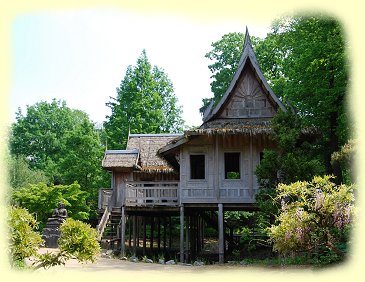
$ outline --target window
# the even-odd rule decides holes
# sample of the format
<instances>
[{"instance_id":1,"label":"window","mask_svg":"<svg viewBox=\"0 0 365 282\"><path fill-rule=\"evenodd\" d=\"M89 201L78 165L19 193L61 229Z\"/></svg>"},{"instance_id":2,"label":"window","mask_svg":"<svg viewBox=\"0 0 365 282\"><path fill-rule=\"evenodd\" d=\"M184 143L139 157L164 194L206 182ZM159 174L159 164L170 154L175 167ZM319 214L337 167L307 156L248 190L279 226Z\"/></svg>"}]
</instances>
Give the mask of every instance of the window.
<instances>
[{"instance_id":1,"label":"window","mask_svg":"<svg viewBox=\"0 0 365 282\"><path fill-rule=\"evenodd\" d=\"M198 155L190 155L190 173L191 179L205 179L205 155L200 155L196 154Z\"/></svg>"},{"instance_id":2,"label":"window","mask_svg":"<svg viewBox=\"0 0 365 282\"><path fill-rule=\"evenodd\" d=\"M261 163L264 157L264 152L260 152L260 163Z\"/></svg>"},{"instance_id":3,"label":"window","mask_svg":"<svg viewBox=\"0 0 365 282\"><path fill-rule=\"evenodd\" d=\"M225 170L225 179L240 179L240 153L226 153L224 154Z\"/></svg>"}]
</instances>

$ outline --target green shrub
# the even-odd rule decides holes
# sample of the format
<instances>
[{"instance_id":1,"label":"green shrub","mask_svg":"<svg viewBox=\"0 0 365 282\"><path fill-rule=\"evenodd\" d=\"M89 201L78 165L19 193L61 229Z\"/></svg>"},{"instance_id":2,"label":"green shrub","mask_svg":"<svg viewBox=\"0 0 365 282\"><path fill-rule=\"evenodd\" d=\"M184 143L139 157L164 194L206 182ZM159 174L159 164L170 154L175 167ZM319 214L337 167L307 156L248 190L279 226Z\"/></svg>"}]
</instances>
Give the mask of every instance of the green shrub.
<instances>
[{"instance_id":1,"label":"green shrub","mask_svg":"<svg viewBox=\"0 0 365 282\"><path fill-rule=\"evenodd\" d=\"M74 219L68 218L63 223L60 228L61 235L58 241L59 248L61 252L67 253L73 256L81 262L86 262L88 261L95 262L97 256L100 252L100 247L98 241L98 235L95 229L93 229L90 225Z\"/></svg>"},{"instance_id":2,"label":"green shrub","mask_svg":"<svg viewBox=\"0 0 365 282\"><path fill-rule=\"evenodd\" d=\"M80 221L69 218L60 225L60 237L58 241L59 253L47 253L40 255L35 263L35 269L42 268L47 268L58 265L64 265L67 260L74 258L83 263L88 261L95 262L98 254L100 253L100 247L97 238L97 232L89 225Z\"/></svg>"},{"instance_id":3,"label":"green shrub","mask_svg":"<svg viewBox=\"0 0 365 282\"><path fill-rule=\"evenodd\" d=\"M9 245L10 260L12 267L20 267L25 265L25 259L36 255L39 248L43 241L40 234L33 230L37 227L37 223L33 216L25 209L11 206L8 217L8 225L10 230L9 235L10 247Z\"/></svg>"},{"instance_id":4,"label":"green shrub","mask_svg":"<svg viewBox=\"0 0 365 282\"><path fill-rule=\"evenodd\" d=\"M331 176L325 176L323 177L314 177L311 182L296 182L289 185L279 184L276 200L282 202L282 207L281 212L277 219L278 225L273 225L268 229L270 238L273 243L273 249L282 254L290 254L304 252L311 255L314 258L319 258L318 263L325 264L343 260L347 252L350 233L353 219L354 205L354 197L353 192L354 186L341 185L337 185L331 182Z\"/></svg>"}]
</instances>

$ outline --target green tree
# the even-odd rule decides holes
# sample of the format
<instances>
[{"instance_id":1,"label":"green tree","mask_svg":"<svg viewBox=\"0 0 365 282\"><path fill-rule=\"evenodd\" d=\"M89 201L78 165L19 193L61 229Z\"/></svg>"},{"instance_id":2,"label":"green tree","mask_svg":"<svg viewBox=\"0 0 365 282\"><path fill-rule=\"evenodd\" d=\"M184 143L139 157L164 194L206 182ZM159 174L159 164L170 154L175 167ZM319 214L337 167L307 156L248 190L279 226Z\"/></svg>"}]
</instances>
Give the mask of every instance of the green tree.
<instances>
[{"instance_id":1,"label":"green tree","mask_svg":"<svg viewBox=\"0 0 365 282\"><path fill-rule=\"evenodd\" d=\"M23 115L19 109L17 114L16 121L12 126L10 141L11 156L24 156L26 159L31 169L35 169L42 170L45 174L55 184L71 184L75 181L81 184L83 189L87 190L93 187L102 186L104 172L100 165L104 150L97 132L88 117L84 112L77 110L73 110L67 107L65 102L53 100L51 103L44 102L40 102L28 107L26 115Z\"/></svg>"},{"instance_id":2,"label":"green tree","mask_svg":"<svg viewBox=\"0 0 365 282\"><path fill-rule=\"evenodd\" d=\"M55 207L57 207L59 202L63 202L68 211L69 217L76 219L85 220L89 218L90 208L86 201L87 193L81 190L80 185L76 183L69 185L47 185L43 183L37 184L30 184L13 192L12 196L12 200L15 204L28 210L28 211L37 215L37 220L43 228L45 225L47 218L51 216Z\"/></svg>"},{"instance_id":3,"label":"green tree","mask_svg":"<svg viewBox=\"0 0 365 282\"><path fill-rule=\"evenodd\" d=\"M281 203L281 212L277 219L277 224L270 227L269 232L270 238L273 243L273 249L281 253L285 254L305 252L314 258L319 259L319 263L325 263L343 260L348 246L354 207L354 186L341 185L337 185L332 182L330 176L314 177L312 181L308 182L304 181L299 181L288 185L280 184L277 189L278 193L275 200Z\"/></svg>"},{"instance_id":4,"label":"green tree","mask_svg":"<svg viewBox=\"0 0 365 282\"><path fill-rule=\"evenodd\" d=\"M147 57L145 50L143 51L134 67L128 66L125 76L117 90L117 97L112 99L106 105L111 109L111 113L104 125L107 134L108 148L124 148L127 140L128 132L135 133L172 133L182 131L183 121L180 116L181 114L181 108L177 103L177 99L173 91L173 87L172 83L166 74L156 66L152 67Z\"/></svg>"},{"instance_id":5,"label":"green tree","mask_svg":"<svg viewBox=\"0 0 365 282\"><path fill-rule=\"evenodd\" d=\"M10 207L8 218L9 236L9 252L10 260L12 267L25 267L25 259L36 255L39 248L43 241L39 233L34 230L37 228L37 223L33 216L24 208Z\"/></svg>"},{"instance_id":6,"label":"green tree","mask_svg":"<svg viewBox=\"0 0 365 282\"><path fill-rule=\"evenodd\" d=\"M48 183L48 177L44 173L44 172L38 169L30 169L29 165L24 156L17 156L9 157L8 163L9 175L10 186L15 190L16 190L29 184L35 184L41 182Z\"/></svg>"},{"instance_id":7,"label":"green tree","mask_svg":"<svg viewBox=\"0 0 365 282\"><path fill-rule=\"evenodd\" d=\"M352 183L356 183L356 175L353 167L354 165L355 157L356 155L357 141L353 139L350 139L347 143L343 145L339 151L334 152L331 156L331 163L332 165L336 164L337 165L341 168L342 174L342 178L344 179L344 183L348 184L349 185Z\"/></svg>"},{"instance_id":8,"label":"green tree","mask_svg":"<svg viewBox=\"0 0 365 282\"><path fill-rule=\"evenodd\" d=\"M60 157L58 165L61 171L63 171L62 176L62 183L73 183L76 179L82 188L87 191L100 183L102 175L100 169L103 156L105 150L101 145L98 133L87 119L84 119L71 131L66 132L64 139L63 150L68 152L61 157Z\"/></svg>"},{"instance_id":9,"label":"green tree","mask_svg":"<svg viewBox=\"0 0 365 282\"><path fill-rule=\"evenodd\" d=\"M56 178L60 176L57 170L56 164L62 154L62 141L65 133L74 127L73 111L67 107L65 102L53 100L51 103L43 102L39 102L32 106L27 106L27 112L25 116L22 113L20 108L16 115L16 121L12 126L10 141L10 149L12 155L24 155L27 159L31 168L35 168L43 170L48 176Z\"/></svg>"},{"instance_id":10,"label":"green tree","mask_svg":"<svg viewBox=\"0 0 365 282\"><path fill-rule=\"evenodd\" d=\"M323 137L322 150L325 161L327 172L335 174L337 182L341 182L341 174L338 167L330 165L331 153L339 150L340 146L347 142L350 135L350 129L346 113L346 104L348 77L348 65L344 33L341 24L335 19L319 15L317 16L306 16L288 17L278 20L273 26L272 36L278 37L278 42L285 55L282 60L282 69L287 81L280 96L289 100L295 109L305 118L305 122L309 125L315 124L321 130Z\"/></svg>"}]
</instances>

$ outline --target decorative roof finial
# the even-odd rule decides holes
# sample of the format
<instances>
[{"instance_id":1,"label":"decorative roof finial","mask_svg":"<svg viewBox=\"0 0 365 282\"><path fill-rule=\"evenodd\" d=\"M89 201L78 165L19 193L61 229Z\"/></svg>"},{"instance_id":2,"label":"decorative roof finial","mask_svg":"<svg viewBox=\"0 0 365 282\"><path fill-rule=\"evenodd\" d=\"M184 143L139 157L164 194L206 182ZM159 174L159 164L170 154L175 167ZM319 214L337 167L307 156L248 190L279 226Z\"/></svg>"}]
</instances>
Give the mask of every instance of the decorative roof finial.
<instances>
[{"instance_id":1,"label":"decorative roof finial","mask_svg":"<svg viewBox=\"0 0 365 282\"><path fill-rule=\"evenodd\" d=\"M245 37L244 48L242 49L246 49L245 48L249 43L250 47L251 45L252 47L250 37L247 25L246 28Z\"/></svg>"}]
</instances>

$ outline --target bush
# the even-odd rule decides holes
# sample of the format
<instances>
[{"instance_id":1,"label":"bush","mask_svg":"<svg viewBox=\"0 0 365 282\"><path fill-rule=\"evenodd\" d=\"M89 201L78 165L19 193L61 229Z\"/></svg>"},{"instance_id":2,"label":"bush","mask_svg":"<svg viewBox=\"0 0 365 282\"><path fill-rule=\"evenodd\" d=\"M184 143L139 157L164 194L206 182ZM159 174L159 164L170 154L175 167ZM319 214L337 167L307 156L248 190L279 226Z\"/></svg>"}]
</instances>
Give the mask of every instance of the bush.
<instances>
[{"instance_id":1,"label":"bush","mask_svg":"<svg viewBox=\"0 0 365 282\"><path fill-rule=\"evenodd\" d=\"M273 243L273 249L282 254L292 254L304 252L313 256L319 259L319 263L327 261L330 262L341 261L346 255L350 232L354 208L354 197L353 192L354 186L341 185L337 185L331 182L332 176L325 176L323 177L314 177L311 182L296 182L289 185L280 184L277 189L278 191L277 201L281 202L281 212L277 219L278 224L271 226L268 230L270 239Z\"/></svg>"},{"instance_id":2,"label":"bush","mask_svg":"<svg viewBox=\"0 0 365 282\"><path fill-rule=\"evenodd\" d=\"M10 241L10 246L9 250L10 256L10 260L12 267L20 267L25 265L25 259L36 255L39 248L43 241L40 234L33 230L37 227L37 223L33 216L25 209L11 206L8 218L8 225L10 229Z\"/></svg>"},{"instance_id":3,"label":"bush","mask_svg":"<svg viewBox=\"0 0 365 282\"><path fill-rule=\"evenodd\" d=\"M82 262L86 262L88 261L95 262L96 258L100 251L100 247L98 241L98 235L95 229L93 229L90 225L74 219L68 218L63 223L60 228L61 235L58 241L60 251L65 252L74 256L78 260Z\"/></svg>"},{"instance_id":4,"label":"bush","mask_svg":"<svg viewBox=\"0 0 365 282\"><path fill-rule=\"evenodd\" d=\"M39 256L35 263L35 269L42 268L40 267L47 268L58 265L64 265L67 260L74 258L83 263L88 261L95 262L98 254L100 253L100 247L97 238L97 232L89 225L80 221L69 218L60 225L60 237L58 241L59 253L50 253L48 252Z\"/></svg>"}]
</instances>

